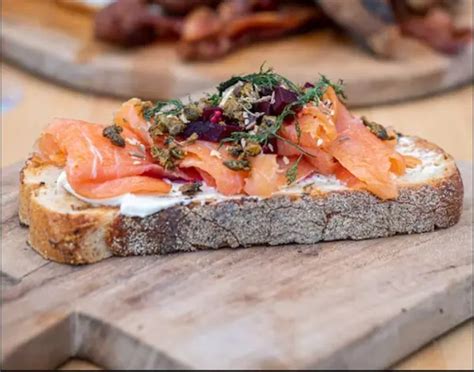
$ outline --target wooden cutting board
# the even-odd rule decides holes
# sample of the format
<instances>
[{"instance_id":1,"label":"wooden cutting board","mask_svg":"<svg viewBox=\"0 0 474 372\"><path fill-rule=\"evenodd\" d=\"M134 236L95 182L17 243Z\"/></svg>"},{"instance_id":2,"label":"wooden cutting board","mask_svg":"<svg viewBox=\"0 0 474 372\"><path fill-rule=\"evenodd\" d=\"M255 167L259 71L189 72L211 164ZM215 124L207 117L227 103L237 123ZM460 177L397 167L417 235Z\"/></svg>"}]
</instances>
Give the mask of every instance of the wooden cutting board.
<instances>
[{"instance_id":1,"label":"wooden cutting board","mask_svg":"<svg viewBox=\"0 0 474 372\"><path fill-rule=\"evenodd\" d=\"M274 368L385 368L447 330L472 316L472 163L462 163L461 168L465 185L465 203L461 221L452 228L424 234L363 241L344 241L305 246L264 247L234 250L229 249L163 256L113 258L91 265L76 267L46 261L25 244L27 229L19 226L17 215L18 181L19 165L4 169L2 173L2 366L7 369L36 368L54 368L73 355L110 369L147 368Z\"/></svg>"},{"instance_id":2,"label":"wooden cutting board","mask_svg":"<svg viewBox=\"0 0 474 372\"><path fill-rule=\"evenodd\" d=\"M191 92L209 89L232 74L255 72L264 61L282 74L298 82L314 81L320 72L334 79L342 78L346 83L350 105L362 105L409 99L441 91L472 80L472 44L461 55L450 57L438 54L416 42L399 52L403 56L398 60L383 60L375 58L349 40L344 39L330 31L319 31L272 42L262 43L245 48L215 62L195 63L185 63L179 60L175 52L176 45L161 42L143 48L124 50L94 41L92 16L58 6L54 1L18 0L2 0L2 53L8 59L32 71L65 84L84 90L98 93L126 97L136 96L144 98L172 98L186 95Z\"/></svg>"}]
</instances>

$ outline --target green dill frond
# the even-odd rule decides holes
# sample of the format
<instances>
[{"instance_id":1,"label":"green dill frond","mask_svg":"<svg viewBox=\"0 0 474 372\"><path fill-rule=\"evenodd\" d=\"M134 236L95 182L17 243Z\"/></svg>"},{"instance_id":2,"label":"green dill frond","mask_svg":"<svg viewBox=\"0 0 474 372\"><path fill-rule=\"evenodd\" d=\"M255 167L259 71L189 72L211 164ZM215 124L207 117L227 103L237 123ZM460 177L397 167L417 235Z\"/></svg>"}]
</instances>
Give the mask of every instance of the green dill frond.
<instances>
[{"instance_id":1,"label":"green dill frond","mask_svg":"<svg viewBox=\"0 0 474 372\"><path fill-rule=\"evenodd\" d=\"M298 168L300 162L303 156L304 155L300 155L298 158L286 172L287 184L290 185L296 181Z\"/></svg>"},{"instance_id":2,"label":"green dill frond","mask_svg":"<svg viewBox=\"0 0 474 372\"><path fill-rule=\"evenodd\" d=\"M216 94L209 95L208 98L209 102L212 106L216 106L220 104L221 98L220 94L214 93Z\"/></svg>"},{"instance_id":3,"label":"green dill frond","mask_svg":"<svg viewBox=\"0 0 474 372\"><path fill-rule=\"evenodd\" d=\"M321 95L322 96L329 86L333 88L337 96L342 99L347 99L347 98L344 91L344 84L343 80L339 79L336 83L331 82L325 75L321 74L320 75L320 79L316 85L316 87L319 87L320 91L323 91Z\"/></svg>"},{"instance_id":4,"label":"green dill frond","mask_svg":"<svg viewBox=\"0 0 474 372\"><path fill-rule=\"evenodd\" d=\"M285 85L289 89L297 93L301 93L301 89L299 86L288 79L274 72L271 67L266 68L265 63L260 66L259 72L245 75L241 76L234 76L218 85L217 88L219 94L222 94L226 89L239 82L239 81L252 83L254 85L260 88L264 88L273 89L281 85Z\"/></svg>"},{"instance_id":5,"label":"green dill frond","mask_svg":"<svg viewBox=\"0 0 474 372\"><path fill-rule=\"evenodd\" d=\"M145 120L149 121L153 118L158 114L163 113L161 114L179 115L182 111L185 105L178 99L172 99L168 101L157 101L154 106L151 107L144 110L143 113Z\"/></svg>"}]
</instances>

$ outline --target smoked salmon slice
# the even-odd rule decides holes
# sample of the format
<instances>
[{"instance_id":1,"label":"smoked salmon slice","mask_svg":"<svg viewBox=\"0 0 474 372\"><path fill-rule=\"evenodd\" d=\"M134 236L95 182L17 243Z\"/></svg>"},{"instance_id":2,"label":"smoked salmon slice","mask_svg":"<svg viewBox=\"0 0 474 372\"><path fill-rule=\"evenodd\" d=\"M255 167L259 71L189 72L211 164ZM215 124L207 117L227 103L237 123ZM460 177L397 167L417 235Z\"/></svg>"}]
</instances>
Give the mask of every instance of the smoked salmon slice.
<instances>
[{"instance_id":1,"label":"smoked salmon slice","mask_svg":"<svg viewBox=\"0 0 474 372\"><path fill-rule=\"evenodd\" d=\"M383 199L389 199L398 197L398 190L394 179L391 174L391 170L395 170L397 174L403 174L405 170L403 158L366 128L362 123L360 119L352 117L344 106L340 103L336 125L338 132L338 137L328 146L328 152L336 158L343 167L363 183L366 189Z\"/></svg>"},{"instance_id":2,"label":"smoked salmon slice","mask_svg":"<svg viewBox=\"0 0 474 372\"><path fill-rule=\"evenodd\" d=\"M129 130L137 135L141 142L147 146L147 147L151 147L153 144L153 140L149 133L149 129L151 125L146 121L143 115L143 102L137 98L133 98L122 104L121 108L117 111L114 117L114 123L120 126Z\"/></svg>"},{"instance_id":3,"label":"smoked salmon slice","mask_svg":"<svg viewBox=\"0 0 474 372\"><path fill-rule=\"evenodd\" d=\"M244 191L249 195L254 195L264 197L270 196L286 183L285 176L282 169L280 169L277 159L277 155L265 154L261 154L250 159L252 165L250 176L245 181Z\"/></svg>"},{"instance_id":4,"label":"smoked salmon slice","mask_svg":"<svg viewBox=\"0 0 474 372\"><path fill-rule=\"evenodd\" d=\"M186 156L179 164L180 168L187 168L191 167L196 169L201 175L204 180L208 185L215 186L218 191L225 195L233 195L241 193L244 186L244 182L247 172L241 171L236 171L232 170L223 164L224 160L231 159L224 147L219 148L219 144L199 140L192 144L185 146Z\"/></svg>"},{"instance_id":5,"label":"smoked salmon slice","mask_svg":"<svg viewBox=\"0 0 474 372\"><path fill-rule=\"evenodd\" d=\"M38 146L41 158L56 165L65 167L68 180L72 187L84 196L98 198L116 196L128 192L167 193L171 186L159 178L145 177L139 180L129 178L146 174L164 175L163 169L159 165L154 164L136 135L132 132L125 128L122 134L126 141L125 147L119 147L114 145L102 135L103 126L76 120L57 119L49 125L39 140ZM101 191L95 195L94 190Z\"/></svg>"},{"instance_id":6,"label":"smoked salmon slice","mask_svg":"<svg viewBox=\"0 0 474 372\"><path fill-rule=\"evenodd\" d=\"M101 182L85 182L75 183L73 186L74 191L87 198L94 199L110 198L129 193L138 194L167 194L171 189L171 185L160 179L146 176L130 176L128 177L118 178Z\"/></svg>"},{"instance_id":7,"label":"smoked salmon slice","mask_svg":"<svg viewBox=\"0 0 474 372\"><path fill-rule=\"evenodd\" d=\"M252 168L249 176L245 181L244 191L249 195L254 195L262 197L268 197L279 190L283 187L288 184L286 173L296 162L298 157L287 158L286 161L282 158L271 154L261 154L251 159ZM300 181L315 172L314 167L304 159L300 159L297 166L295 182Z\"/></svg>"},{"instance_id":8,"label":"smoked salmon slice","mask_svg":"<svg viewBox=\"0 0 474 372\"><path fill-rule=\"evenodd\" d=\"M313 170L324 175L331 175L335 172L337 164L338 164L334 157L327 152L317 147L312 147L300 146L304 153L304 157L305 161L313 166ZM291 156L298 156L302 154L300 150L294 146L286 142L279 139L277 142L278 154L284 156L290 157Z\"/></svg>"}]
</instances>

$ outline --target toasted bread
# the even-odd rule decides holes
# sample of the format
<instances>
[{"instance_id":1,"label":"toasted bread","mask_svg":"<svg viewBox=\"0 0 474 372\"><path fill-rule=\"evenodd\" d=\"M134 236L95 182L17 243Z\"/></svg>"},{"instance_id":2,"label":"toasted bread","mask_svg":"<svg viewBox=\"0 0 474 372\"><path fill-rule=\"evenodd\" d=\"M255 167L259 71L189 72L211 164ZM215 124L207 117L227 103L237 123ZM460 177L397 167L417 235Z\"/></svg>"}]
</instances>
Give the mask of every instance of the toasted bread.
<instances>
[{"instance_id":1,"label":"toasted bread","mask_svg":"<svg viewBox=\"0 0 474 372\"><path fill-rule=\"evenodd\" d=\"M57 180L62 169L49 165L39 165L30 160L25 165L21 173L20 207L19 214L21 223L29 226L29 244L43 257L59 262L74 264L93 263L114 255L123 256L172 253L229 247L233 248L263 245L302 244L313 244L318 242L345 239L363 239L387 237L397 234L421 233L451 226L459 220L462 208L463 186L460 174L452 157L435 145L415 137L403 137L411 152L418 153L423 163L397 179L400 192L396 200L382 200L367 191L351 189L344 186L329 190L320 188L316 185L308 189L295 189L267 198L244 197L174 206L145 217L132 217L121 214L119 208L113 207L94 206L80 200L57 185ZM429 157L429 161L422 160L425 155Z\"/></svg>"}]
</instances>

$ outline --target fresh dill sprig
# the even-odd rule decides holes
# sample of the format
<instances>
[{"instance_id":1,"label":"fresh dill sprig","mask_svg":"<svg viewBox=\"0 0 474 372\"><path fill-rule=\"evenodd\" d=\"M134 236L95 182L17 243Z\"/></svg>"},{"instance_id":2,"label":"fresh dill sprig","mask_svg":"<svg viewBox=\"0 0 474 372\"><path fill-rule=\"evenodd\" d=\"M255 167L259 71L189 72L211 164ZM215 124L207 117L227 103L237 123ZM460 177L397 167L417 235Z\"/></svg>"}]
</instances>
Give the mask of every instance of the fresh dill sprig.
<instances>
[{"instance_id":1,"label":"fresh dill sprig","mask_svg":"<svg viewBox=\"0 0 474 372\"><path fill-rule=\"evenodd\" d=\"M219 105L219 104L221 100L221 96L218 94L216 93L208 96L208 100L211 105L211 106L215 106Z\"/></svg>"},{"instance_id":2,"label":"fresh dill sprig","mask_svg":"<svg viewBox=\"0 0 474 372\"><path fill-rule=\"evenodd\" d=\"M320 73L320 78L318 82L315 87L316 88L318 89L320 97L322 97L327 89L328 87L332 87L334 90L337 96L341 99L347 99L347 98L344 91L344 83L342 79L340 79L335 83L331 82L325 75L321 74Z\"/></svg>"},{"instance_id":3,"label":"fresh dill sprig","mask_svg":"<svg viewBox=\"0 0 474 372\"><path fill-rule=\"evenodd\" d=\"M300 162L303 156L304 155L300 155L298 158L286 172L287 184L290 185L296 181L298 168Z\"/></svg>"},{"instance_id":4,"label":"fresh dill sprig","mask_svg":"<svg viewBox=\"0 0 474 372\"><path fill-rule=\"evenodd\" d=\"M278 86L285 85L289 89L296 93L300 93L302 91L300 87L286 78L274 72L272 68L266 68L264 63L260 68L259 72L241 76L234 76L218 85L217 89L220 95L228 88L234 85L240 81L245 82L251 83L257 87L262 88L266 88L273 89Z\"/></svg>"},{"instance_id":5,"label":"fresh dill sprig","mask_svg":"<svg viewBox=\"0 0 474 372\"><path fill-rule=\"evenodd\" d=\"M144 110L143 113L145 120L149 121L153 118L158 114L179 115L182 111L185 105L178 99L173 99L166 101L157 101L154 106L151 107Z\"/></svg>"},{"instance_id":6,"label":"fresh dill sprig","mask_svg":"<svg viewBox=\"0 0 474 372\"><path fill-rule=\"evenodd\" d=\"M300 125L299 120L295 120L295 128L297 136L297 144L300 144L301 141L301 137L302 133Z\"/></svg>"}]
</instances>

